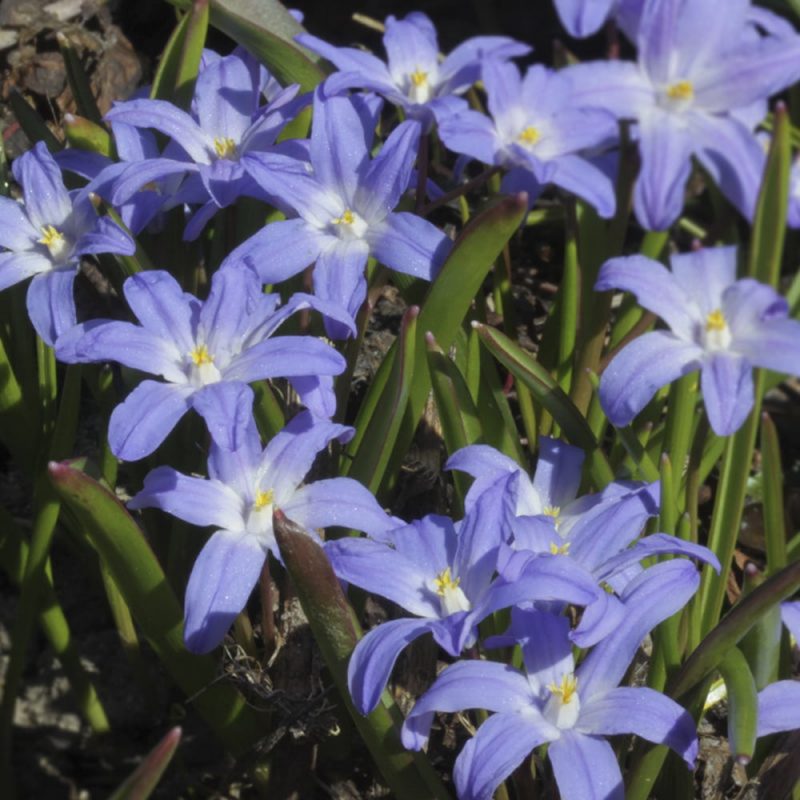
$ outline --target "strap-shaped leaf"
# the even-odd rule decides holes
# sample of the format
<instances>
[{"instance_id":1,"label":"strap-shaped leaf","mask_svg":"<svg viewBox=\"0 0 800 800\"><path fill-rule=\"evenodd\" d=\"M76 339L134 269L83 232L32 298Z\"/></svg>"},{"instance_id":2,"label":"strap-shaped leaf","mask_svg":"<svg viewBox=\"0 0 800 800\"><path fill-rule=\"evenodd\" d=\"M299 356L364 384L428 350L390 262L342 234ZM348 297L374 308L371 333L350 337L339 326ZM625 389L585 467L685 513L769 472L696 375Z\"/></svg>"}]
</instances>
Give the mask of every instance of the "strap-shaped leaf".
<instances>
[{"instance_id":1,"label":"strap-shaped leaf","mask_svg":"<svg viewBox=\"0 0 800 800\"><path fill-rule=\"evenodd\" d=\"M66 114L64 118L64 129L67 140L71 147L101 154L110 158L115 158L115 150L113 141L109 132L102 126L84 117L70 114Z\"/></svg>"},{"instance_id":2,"label":"strap-shaped leaf","mask_svg":"<svg viewBox=\"0 0 800 800\"><path fill-rule=\"evenodd\" d=\"M733 647L723 656L718 668L727 688L728 710L728 736L731 753L740 764L747 764L751 760L755 746L757 726L757 707L758 703L756 685L746 659L738 648Z\"/></svg>"},{"instance_id":3,"label":"strap-shaped leaf","mask_svg":"<svg viewBox=\"0 0 800 800\"><path fill-rule=\"evenodd\" d=\"M159 563L136 523L118 499L105 488L68 462L51 462L49 469L50 478L60 498L72 509L120 590L137 623L173 679L189 697L228 748L235 754L244 753L262 734L258 716L232 686L216 682L217 664L211 656L196 656L186 650L183 643L183 616L181 607Z\"/></svg>"},{"instance_id":4,"label":"strap-shaped leaf","mask_svg":"<svg viewBox=\"0 0 800 800\"><path fill-rule=\"evenodd\" d=\"M157 786L165 770L169 764L181 740L182 732L180 726L171 729L151 751L147 754L142 762L130 776L118 788L108 800L147 800Z\"/></svg>"},{"instance_id":5,"label":"strap-shaped leaf","mask_svg":"<svg viewBox=\"0 0 800 800\"><path fill-rule=\"evenodd\" d=\"M185 109L189 107L193 94L209 23L209 0L195 0L188 12L179 23L171 35L163 53L152 84L150 96L153 98L167 100Z\"/></svg>"},{"instance_id":6,"label":"strap-shaped leaf","mask_svg":"<svg viewBox=\"0 0 800 800\"><path fill-rule=\"evenodd\" d=\"M298 83L303 91L310 91L325 78L325 73L316 63L317 57L295 44L293 38L305 30L278 0L210 0L211 24L222 31L262 61L283 85ZM172 4L180 8L189 8L191 0L169 0Z\"/></svg>"}]
</instances>

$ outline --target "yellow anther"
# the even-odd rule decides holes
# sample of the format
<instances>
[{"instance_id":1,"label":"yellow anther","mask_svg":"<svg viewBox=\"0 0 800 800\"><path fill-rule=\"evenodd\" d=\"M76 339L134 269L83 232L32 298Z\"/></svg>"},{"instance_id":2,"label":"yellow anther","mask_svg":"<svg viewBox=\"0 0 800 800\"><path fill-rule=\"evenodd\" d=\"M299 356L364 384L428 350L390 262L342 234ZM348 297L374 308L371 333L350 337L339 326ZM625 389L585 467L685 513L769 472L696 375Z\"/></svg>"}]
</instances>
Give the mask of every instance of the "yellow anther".
<instances>
[{"instance_id":1,"label":"yellow anther","mask_svg":"<svg viewBox=\"0 0 800 800\"><path fill-rule=\"evenodd\" d=\"M552 517L556 520L560 515L561 510L559 506L546 506L543 511L544 515Z\"/></svg>"},{"instance_id":2,"label":"yellow anther","mask_svg":"<svg viewBox=\"0 0 800 800\"><path fill-rule=\"evenodd\" d=\"M214 137L214 146L216 153L219 158L229 158L235 155L236 151L236 144L233 138L229 137Z\"/></svg>"},{"instance_id":3,"label":"yellow anther","mask_svg":"<svg viewBox=\"0 0 800 800\"><path fill-rule=\"evenodd\" d=\"M194 364L198 366L212 364L214 360L214 356L210 354L206 345L202 344L194 348L189 355Z\"/></svg>"},{"instance_id":4,"label":"yellow anther","mask_svg":"<svg viewBox=\"0 0 800 800\"><path fill-rule=\"evenodd\" d=\"M559 697L562 704L565 705L570 702L577 691L577 678L572 672L562 677L560 685L552 683L547 686L551 693Z\"/></svg>"},{"instance_id":5,"label":"yellow anther","mask_svg":"<svg viewBox=\"0 0 800 800\"><path fill-rule=\"evenodd\" d=\"M716 331L721 331L725 330L727 326L727 322L723 312L719 309L715 309L708 314L706 318L706 324L705 328L707 332Z\"/></svg>"},{"instance_id":6,"label":"yellow anther","mask_svg":"<svg viewBox=\"0 0 800 800\"><path fill-rule=\"evenodd\" d=\"M564 555L568 554L571 544L570 542L566 542L559 546L552 541L550 544L550 550L551 554L556 555Z\"/></svg>"},{"instance_id":7,"label":"yellow anther","mask_svg":"<svg viewBox=\"0 0 800 800\"><path fill-rule=\"evenodd\" d=\"M353 211L347 208L340 217L335 218L331 220L331 223L335 225L352 225L355 221L355 216Z\"/></svg>"},{"instance_id":8,"label":"yellow anther","mask_svg":"<svg viewBox=\"0 0 800 800\"><path fill-rule=\"evenodd\" d=\"M55 255L60 252L63 248L65 241L64 235L52 225L47 225L42 227L42 237L37 241L46 246L51 253Z\"/></svg>"},{"instance_id":9,"label":"yellow anther","mask_svg":"<svg viewBox=\"0 0 800 800\"><path fill-rule=\"evenodd\" d=\"M673 100L686 101L692 100L694 96L694 91L693 84L688 80L681 80L667 87L666 93L669 98Z\"/></svg>"},{"instance_id":10,"label":"yellow anther","mask_svg":"<svg viewBox=\"0 0 800 800\"><path fill-rule=\"evenodd\" d=\"M518 141L525 146L531 146L537 143L541 135L538 129L533 126L528 126L522 130L518 136Z\"/></svg>"},{"instance_id":11,"label":"yellow anther","mask_svg":"<svg viewBox=\"0 0 800 800\"><path fill-rule=\"evenodd\" d=\"M272 488L266 491L258 490L256 493L253 506L256 510L260 510L273 503L274 497L274 492Z\"/></svg>"},{"instance_id":12,"label":"yellow anther","mask_svg":"<svg viewBox=\"0 0 800 800\"><path fill-rule=\"evenodd\" d=\"M447 591L457 589L460 583L460 578L452 578L450 567L446 567L435 579L434 582L436 589L436 593L440 596L444 597Z\"/></svg>"},{"instance_id":13,"label":"yellow anther","mask_svg":"<svg viewBox=\"0 0 800 800\"><path fill-rule=\"evenodd\" d=\"M424 71L418 69L408 75L413 86L419 88L427 85L428 81L428 73Z\"/></svg>"}]
</instances>

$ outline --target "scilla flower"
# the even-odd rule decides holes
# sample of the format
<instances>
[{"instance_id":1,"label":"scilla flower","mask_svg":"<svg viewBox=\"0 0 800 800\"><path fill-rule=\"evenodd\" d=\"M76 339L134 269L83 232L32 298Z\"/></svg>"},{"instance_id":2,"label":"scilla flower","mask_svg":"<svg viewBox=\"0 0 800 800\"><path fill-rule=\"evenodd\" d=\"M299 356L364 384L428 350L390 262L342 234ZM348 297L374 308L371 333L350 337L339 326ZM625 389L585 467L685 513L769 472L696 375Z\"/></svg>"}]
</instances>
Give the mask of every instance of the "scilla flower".
<instances>
[{"instance_id":1,"label":"scilla flower","mask_svg":"<svg viewBox=\"0 0 800 800\"><path fill-rule=\"evenodd\" d=\"M634 293L640 305L661 317L670 328L646 333L621 350L604 371L600 385L600 401L610 421L617 426L627 425L646 405L658 389L683 375L700 369L700 382L709 423L717 435L730 435L741 426L754 404L752 367L760 367L794 375L800 374L800 323L788 318L788 303L773 288L749 278L736 280L736 247L720 247L672 256L672 272L656 261L640 256L616 258L604 263L595 289L602 291L620 289Z\"/></svg>"}]
</instances>

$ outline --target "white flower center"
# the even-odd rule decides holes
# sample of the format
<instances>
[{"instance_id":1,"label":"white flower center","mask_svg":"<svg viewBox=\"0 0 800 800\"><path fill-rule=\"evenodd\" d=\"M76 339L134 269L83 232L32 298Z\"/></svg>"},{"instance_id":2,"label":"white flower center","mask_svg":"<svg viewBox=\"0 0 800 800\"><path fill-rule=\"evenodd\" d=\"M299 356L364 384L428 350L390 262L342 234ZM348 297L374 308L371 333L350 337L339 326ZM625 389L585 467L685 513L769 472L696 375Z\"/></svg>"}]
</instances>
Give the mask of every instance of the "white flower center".
<instances>
[{"instance_id":1,"label":"white flower center","mask_svg":"<svg viewBox=\"0 0 800 800\"><path fill-rule=\"evenodd\" d=\"M726 319L723 313L720 309L715 309L708 314L706 318L704 329L702 333L702 344L706 350L715 351L725 350L729 348L732 340L731 332Z\"/></svg>"},{"instance_id":2,"label":"white flower center","mask_svg":"<svg viewBox=\"0 0 800 800\"><path fill-rule=\"evenodd\" d=\"M516 142L528 150L533 150L535 146L541 138L541 131L536 127L532 125L529 125L520 131L516 138Z\"/></svg>"},{"instance_id":3,"label":"white flower center","mask_svg":"<svg viewBox=\"0 0 800 800\"><path fill-rule=\"evenodd\" d=\"M221 381L221 373L214 361L214 357L209 351L206 344L199 344L187 356L187 363L186 373L190 384L200 387Z\"/></svg>"},{"instance_id":4,"label":"white flower center","mask_svg":"<svg viewBox=\"0 0 800 800\"><path fill-rule=\"evenodd\" d=\"M344 240L362 239L368 228L367 222L356 212L349 208L344 210L340 216L330 220L330 224L337 235Z\"/></svg>"},{"instance_id":5,"label":"white flower center","mask_svg":"<svg viewBox=\"0 0 800 800\"><path fill-rule=\"evenodd\" d=\"M691 106L694 100L694 87L691 81L683 79L674 82L664 87L659 98L659 105L668 110L677 112L686 110Z\"/></svg>"},{"instance_id":6,"label":"white flower center","mask_svg":"<svg viewBox=\"0 0 800 800\"><path fill-rule=\"evenodd\" d=\"M421 104L426 103L431 97L432 91L428 72L418 68L408 75L407 93L411 102Z\"/></svg>"},{"instance_id":7,"label":"white flower center","mask_svg":"<svg viewBox=\"0 0 800 800\"><path fill-rule=\"evenodd\" d=\"M42 236L37 242L46 246L53 261L57 263L61 261L68 255L69 245L64 234L52 225L47 225L42 227Z\"/></svg>"},{"instance_id":8,"label":"white flower center","mask_svg":"<svg viewBox=\"0 0 800 800\"><path fill-rule=\"evenodd\" d=\"M270 488L266 491L259 489L255 492L254 500L247 514L245 524L248 532L262 540L266 539L269 547L272 543L272 521L274 505L274 490Z\"/></svg>"},{"instance_id":9,"label":"white flower center","mask_svg":"<svg viewBox=\"0 0 800 800\"><path fill-rule=\"evenodd\" d=\"M453 578L449 566L437 575L433 582L434 586L434 591L439 595L442 612L445 615L450 615L460 611L468 611L472 608L470 602L460 587L460 578Z\"/></svg>"},{"instance_id":10,"label":"white flower center","mask_svg":"<svg viewBox=\"0 0 800 800\"><path fill-rule=\"evenodd\" d=\"M578 720L580 713L580 702L577 690L577 679L573 673L563 675L560 684L553 683L547 686L551 694L545 705L543 714L547 720L561 730L573 728Z\"/></svg>"},{"instance_id":11,"label":"white flower center","mask_svg":"<svg viewBox=\"0 0 800 800\"><path fill-rule=\"evenodd\" d=\"M233 160L237 157L237 146L233 138L229 137L214 137L214 148L218 158Z\"/></svg>"}]
</instances>

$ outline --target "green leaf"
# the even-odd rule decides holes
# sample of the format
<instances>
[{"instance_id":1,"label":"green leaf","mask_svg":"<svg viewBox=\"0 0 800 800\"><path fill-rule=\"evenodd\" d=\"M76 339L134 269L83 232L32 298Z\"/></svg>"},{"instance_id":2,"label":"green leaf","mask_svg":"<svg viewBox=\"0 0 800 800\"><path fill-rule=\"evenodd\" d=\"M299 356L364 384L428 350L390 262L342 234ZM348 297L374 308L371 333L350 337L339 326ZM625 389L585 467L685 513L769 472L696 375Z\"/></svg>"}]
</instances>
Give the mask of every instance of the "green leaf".
<instances>
[{"instance_id":1,"label":"green leaf","mask_svg":"<svg viewBox=\"0 0 800 800\"><path fill-rule=\"evenodd\" d=\"M764 413L761 420L761 443L763 486L763 515L767 557L767 574L773 574L787 564L786 544L786 526L784 512L784 478L777 430L769 415Z\"/></svg>"},{"instance_id":2,"label":"green leaf","mask_svg":"<svg viewBox=\"0 0 800 800\"><path fill-rule=\"evenodd\" d=\"M68 462L51 462L49 466L50 479L59 496L73 511L121 592L135 620L172 678L186 694L230 750L241 755L264 733L259 728L259 717L245 702L242 696L229 685L216 682L217 662L210 656L196 656L186 650L183 643L183 612L161 567L141 531L120 501L102 486Z\"/></svg>"},{"instance_id":3,"label":"green leaf","mask_svg":"<svg viewBox=\"0 0 800 800\"><path fill-rule=\"evenodd\" d=\"M115 147L110 133L102 126L84 117L70 114L65 114L64 119L64 129L67 140L71 147L101 154L110 158L115 158Z\"/></svg>"},{"instance_id":4,"label":"green leaf","mask_svg":"<svg viewBox=\"0 0 800 800\"><path fill-rule=\"evenodd\" d=\"M741 651L734 646L724 655L719 664L719 671L725 683L728 702L728 739L731 752L738 763L745 764L750 762L755 747L757 724L757 707L758 703L756 685L747 662Z\"/></svg>"},{"instance_id":5,"label":"green leaf","mask_svg":"<svg viewBox=\"0 0 800 800\"><path fill-rule=\"evenodd\" d=\"M785 237L789 190L789 179L792 161L790 137L790 124L785 106L781 103L776 108L774 115L773 135L755 215L749 252L748 275L777 288Z\"/></svg>"},{"instance_id":6,"label":"green leaf","mask_svg":"<svg viewBox=\"0 0 800 800\"><path fill-rule=\"evenodd\" d=\"M454 362L442 352L432 334L428 334L426 338L428 363L431 375L434 394L447 452L451 454L464 447L482 440L482 430L479 415L463 376ZM453 479L458 497L463 511L463 502L471 480L462 472L453 472Z\"/></svg>"},{"instance_id":7,"label":"green leaf","mask_svg":"<svg viewBox=\"0 0 800 800\"><path fill-rule=\"evenodd\" d=\"M352 704L347 681L347 667L351 654L362 634L359 624L342 591L341 586L324 552L314 538L277 510L274 515L274 531L283 561L290 576L326 665L359 733L392 792L398 800L422 800L426 798L448 798L447 793L424 754L406 751L400 742L399 727L402 716L386 690L377 707L366 716L359 713Z\"/></svg>"},{"instance_id":8,"label":"green leaf","mask_svg":"<svg viewBox=\"0 0 800 800\"><path fill-rule=\"evenodd\" d=\"M181 740L182 732L180 726L171 729L144 759L136 769L110 797L109 800L147 800L155 789L160 779L171 760Z\"/></svg>"},{"instance_id":9,"label":"green leaf","mask_svg":"<svg viewBox=\"0 0 800 800\"><path fill-rule=\"evenodd\" d=\"M198 73L203 49L206 40L209 20L209 0L195 0L190 9L184 16L171 35L160 60L151 88L150 98L167 100L184 109L188 109L194 92L194 86Z\"/></svg>"},{"instance_id":10,"label":"green leaf","mask_svg":"<svg viewBox=\"0 0 800 800\"><path fill-rule=\"evenodd\" d=\"M379 400L377 413L372 414L364 424L355 426L357 431L354 441L356 447L348 475L366 485L373 493L377 492L391 457L407 405L416 361L416 342L418 307L412 306L404 315L399 336L399 350L392 362L392 366Z\"/></svg>"},{"instance_id":11,"label":"green leaf","mask_svg":"<svg viewBox=\"0 0 800 800\"><path fill-rule=\"evenodd\" d=\"M294 37L305 30L277 0L210 0L211 24L219 29L262 61L282 85L298 83L304 92L311 91L325 78L325 72L315 63L319 58L293 43ZM189 8L189 0L169 0L179 8Z\"/></svg>"},{"instance_id":12,"label":"green leaf","mask_svg":"<svg viewBox=\"0 0 800 800\"><path fill-rule=\"evenodd\" d=\"M497 330L485 325L474 324L483 343L496 359L501 363L520 381L530 389L534 397L552 416L569 442L585 450L591 461L595 481L600 489L613 479L613 473L587 422L566 394L546 370L518 345Z\"/></svg>"}]
</instances>

